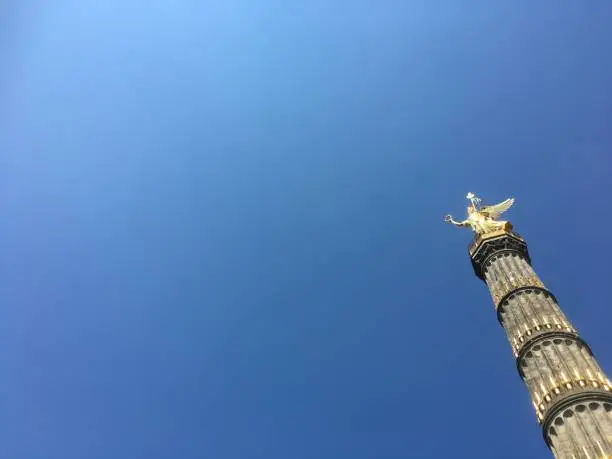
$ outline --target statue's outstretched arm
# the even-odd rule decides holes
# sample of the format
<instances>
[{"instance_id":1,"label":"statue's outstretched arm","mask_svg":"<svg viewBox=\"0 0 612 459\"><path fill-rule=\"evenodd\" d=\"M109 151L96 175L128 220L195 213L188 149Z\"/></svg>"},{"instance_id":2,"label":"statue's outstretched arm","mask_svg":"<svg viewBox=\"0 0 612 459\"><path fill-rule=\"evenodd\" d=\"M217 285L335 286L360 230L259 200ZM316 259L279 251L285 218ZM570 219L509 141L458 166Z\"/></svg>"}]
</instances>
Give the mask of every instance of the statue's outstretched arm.
<instances>
[{"instance_id":1,"label":"statue's outstretched arm","mask_svg":"<svg viewBox=\"0 0 612 459\"><path fill-rule=\"evenodd\" d=\"M450 223L458 227L467 227L470 225L469 224L467 220L461 221L463 222L458 222L453 219L451 215L446 215L444 219L447 223Z\"/></svg>"}]
</instances>

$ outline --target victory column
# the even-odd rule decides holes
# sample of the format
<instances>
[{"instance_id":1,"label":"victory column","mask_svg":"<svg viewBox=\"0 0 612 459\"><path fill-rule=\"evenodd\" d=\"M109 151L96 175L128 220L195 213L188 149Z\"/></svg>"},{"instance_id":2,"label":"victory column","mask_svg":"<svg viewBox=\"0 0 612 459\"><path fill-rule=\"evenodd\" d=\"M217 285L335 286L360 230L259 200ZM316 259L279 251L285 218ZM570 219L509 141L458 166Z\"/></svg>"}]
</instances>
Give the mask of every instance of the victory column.
<instances>
[{"instance_id":1,"label":"victory column","mask_svg":"<svg viewBox=\"0 0 612 459\"><path fill-rule=\"evenodd\" d=\"M527 386L546 442L557 459L577 459L612 458L612 383L607 379L588 346L562 312L555 297L545 286L533 270L526 243L509 222L496 220L514 204L514 199L508 199L496 205L481 207L481 200L472 193L468 193L467 198L470 202L467 219L459 223L447 214L445 221L459 227L470 227L475 233L475 240L468 249L475 274L487 284L494 302L499 322L504 328L513 350L519 374Z\"/></svg>"}]
</instances>

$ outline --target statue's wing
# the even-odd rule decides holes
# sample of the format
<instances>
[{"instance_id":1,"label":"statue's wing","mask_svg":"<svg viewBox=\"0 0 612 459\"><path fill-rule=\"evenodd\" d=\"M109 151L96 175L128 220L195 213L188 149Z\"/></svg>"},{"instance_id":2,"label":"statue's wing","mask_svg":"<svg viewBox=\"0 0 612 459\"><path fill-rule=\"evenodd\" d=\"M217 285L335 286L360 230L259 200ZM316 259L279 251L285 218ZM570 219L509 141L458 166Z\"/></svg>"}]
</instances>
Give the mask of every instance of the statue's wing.
<instances>
[{"instance_id":1,"label":"statue's wing","mask_svg":"<svg viewBox=\"0 0 612 459\"><path fill-rule=\"evenodd\" d=\"M514 198L509 198L502 202L495 205L482 207L479 211L482 214L494 219L498 218L500 216L512 206L515 200Z\"/></svg>"}]
</instances>

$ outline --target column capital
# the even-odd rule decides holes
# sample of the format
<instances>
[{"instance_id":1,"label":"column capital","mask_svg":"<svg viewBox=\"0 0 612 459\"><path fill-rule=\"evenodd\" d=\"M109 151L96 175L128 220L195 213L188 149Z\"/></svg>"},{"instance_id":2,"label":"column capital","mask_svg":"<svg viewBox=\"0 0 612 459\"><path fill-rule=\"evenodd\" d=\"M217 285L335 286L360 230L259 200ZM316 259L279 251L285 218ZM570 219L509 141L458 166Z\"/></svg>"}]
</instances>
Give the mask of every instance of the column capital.
<instances>
[{"instance_id":1,"label":"column capital","mask_svg":"<svg viewBox=\"0 0 612 459\"><path fill-rule=\"evenodd\" d=\"M483 234L476 237L469 247L469 253L475 273L481 280L485 279L484 275L489 259L493 256L505 252L512 252L521 254L530 264L531 262L526 243L520 235L512 230L512 226L508 223L505 228L501 230Z\"/></svg>"}]
</instances>

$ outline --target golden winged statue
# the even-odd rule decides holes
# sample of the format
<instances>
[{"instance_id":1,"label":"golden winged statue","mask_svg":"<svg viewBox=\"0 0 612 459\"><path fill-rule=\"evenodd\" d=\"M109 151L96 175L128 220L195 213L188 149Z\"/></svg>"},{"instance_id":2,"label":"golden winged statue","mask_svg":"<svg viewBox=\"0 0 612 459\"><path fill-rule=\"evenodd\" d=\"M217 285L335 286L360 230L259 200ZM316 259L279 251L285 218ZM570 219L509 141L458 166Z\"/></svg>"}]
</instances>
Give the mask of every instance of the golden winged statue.
<instances>
[{"instance_id":1,"label":"golden winged statue","mask_svg":"<svg viewBox=\"0 0 612 459\"><path fill-rule=\"evenodd\" d=\"M509 222L505 221L495 220L512 206L514 202L514 198L509 198L502 202L495 205L480 207L481 201L477 196L470 192L465 197L472 203L467 207L468 218L461 222L455 221L451 215L446 215L444 219L447 222L459 227L469 227L478 235L480 235L508 228Z\"/></svg>"}]
</instances>

